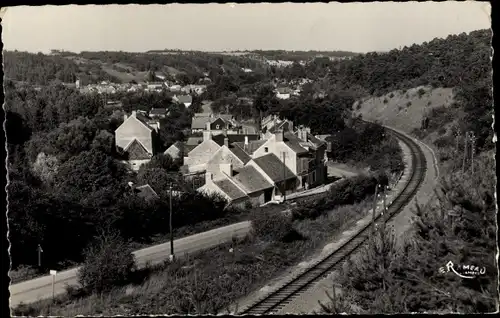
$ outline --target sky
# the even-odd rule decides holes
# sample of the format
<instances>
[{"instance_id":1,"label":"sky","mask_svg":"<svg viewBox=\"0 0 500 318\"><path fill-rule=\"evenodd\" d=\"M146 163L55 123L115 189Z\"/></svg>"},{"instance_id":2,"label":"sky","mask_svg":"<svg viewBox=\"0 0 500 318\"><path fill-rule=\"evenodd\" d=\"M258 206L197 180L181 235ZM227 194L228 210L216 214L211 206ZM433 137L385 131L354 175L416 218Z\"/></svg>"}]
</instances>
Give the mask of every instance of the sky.
<instances>
[{"instance_id":1,"label":"sky","mask_svg":"<svg viewBox=\"0 0 500 318\"><path fill-rule=\"evenodd\" d=\"M491 10L488 2L465 1L429 2L332 3L231 4L116 5L20 6L7 8L2 20L4 49L34 52L49 52L52 48L74 52L87 51L124 51L141 52L157 49L171 49L213 51L249 50L254 49L349 51L361 53L376 51L386 51L397 48L421 43L453 34L491 28Z\"/></svg>"}]
</instances>

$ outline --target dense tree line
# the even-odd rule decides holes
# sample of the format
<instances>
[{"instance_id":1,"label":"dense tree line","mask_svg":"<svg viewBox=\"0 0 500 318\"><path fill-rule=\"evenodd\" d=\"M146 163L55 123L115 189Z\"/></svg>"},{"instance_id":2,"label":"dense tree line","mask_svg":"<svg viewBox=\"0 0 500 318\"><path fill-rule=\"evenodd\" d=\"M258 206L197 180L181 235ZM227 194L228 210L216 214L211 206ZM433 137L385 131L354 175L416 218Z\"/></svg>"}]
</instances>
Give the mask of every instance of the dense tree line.
<instances>
[{"instance_id":1,"label":"dense tree line","mask_svg":"<svg viewBox=\"0 0 500 318\"><path fill-rule=\"evenodd\" d=\"M147 241L154 235L169 232L165 220L169 210L167 188L168 182L173 182L176 190L183 191L185 195L174 199L174 222L176 227L192 224L204 220L217 218L231 212L225 208L225 201L218 198L208 198L193 192L192 188L185 184L178 171L180 163L166 156L155 157L135 175L130 173L121 161L123 157L115 151L114 130L123 122L123 113L105 107L101 95L87 95L59 86L50 86L38 91L28 88L16 89L15 85L6 85L6 127L8 154L8 190L11 255L14 268L21 264L36 265L36 245L41 244L44 250L44 266L57 266L63 261L80 261L83 250L99 232L110 228L118 230L126 240ZM182 130L190 125L190 120L193 110L188 110L184 106L171 104L170 97L160 95L141 95L132 102L138 105L155 105L169 108L171 115L162 121L160 132L170 142L183 138ZM127 182L139 185L150 183L160 196L158 200L147 201L133 194ZM67 245L60 242L72 242Z\"/></svg>"},{"instance_id":2,"label":"dense tree line","mask_svg":"<svg viewBox=\"0 0 500 318\"><path fill-rule=\"evenodd\" d=\"M19 82L42 85L48 85L52 83L74 83L78 77L85 81L98 82L108 80L119 83L120 81L102 70L99 65L78 65L72 60L62 55L46 55L42 53L33 54L33 53L13 51L3 51L4 61L4 72L7 79Z\"/></svg>"}]
</instances>

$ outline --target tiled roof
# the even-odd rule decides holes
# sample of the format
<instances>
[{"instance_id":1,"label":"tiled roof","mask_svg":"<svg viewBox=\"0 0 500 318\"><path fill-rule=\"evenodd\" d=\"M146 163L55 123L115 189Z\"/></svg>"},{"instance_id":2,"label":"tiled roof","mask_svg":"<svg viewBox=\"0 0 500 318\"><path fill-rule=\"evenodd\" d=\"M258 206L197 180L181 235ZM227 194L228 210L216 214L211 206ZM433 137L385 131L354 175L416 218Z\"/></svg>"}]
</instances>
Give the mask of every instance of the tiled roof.
<instances>
[{"instance_id":1,"label":"tiled roof","mask_svg":"<svg viewBox=\"0 0 500 318\"><path fill-rule=\"evenodd\" d=\"M196 113L195 112L194 117L211 117L211 114L209 113Z\"/></svg>"},{"instance_id":2,"label":"tiled roof","mask_svg":"<svg viewBox=\"0 0 500 318\"><path fill-rule=\"evenodd\" d=\"M234 171L233 179L241 185L245 190L246 188L248 195L255 192L273 187L273 185L266 180L253 166L246 166L242 168Z\"/></svg>"},{"instance_id":3,"label":"tiled roof","mask_svg":"<svg viewBox=\"0 0 500 318\"><path fill-rule=\"evenodd\" d=\"M136 187L136 188L138 196L139 196L146 199L158 198L159 197L157 193L153 190L149 184L147 184L142 186Z\"/></svg>"},{"instance_id":4,"label":"tiled roof","mask_svg":"<svg viewBox=\"0 0 500 318\"><path fill-rule=\"evenodd\" d=\"M217 180L219 181L214 181L214 184L222 190L231 200L235 200L241 198L246 197L246 194L243 192L229 180L226 178L227 179Z\"/></svg>"},{"instance_id":5,"label":"tiled roof","mask_svg":"<svg viewBox=\"0 0 500 318\"><path fill-rule=\"evenodd\" d=\"M324 134L315 136L317 138L321 140L326 141L326 138L331 136L331 134Z\"/></svg>"},{"instance_id":6,"label":"tiled roof","mask_svg":"<svg viewBox=\"0 0 500 318\"><path fill-rule=\"evenodd\" d=\"M284 135L284 141L286 145L292 149L295 153L300 154L307 153L308 151L300 145L301 140L296 136L294 134L289 132L285 132Z\"/></svg>"},{"instance_id":7,"label":"tiled roof","mask_svg":"<svg viewBox=\"0 0 500 318\"><path fill-rule=\"evenodd\" d=\"M153 129L148 123L151 119L141 114L137 113L134 117L146 126L151 130L153 130Z\"/></svg>"},{"instance_id":8,"label":"tiled roof","mask_svg":"<svg viewBox=\"0 0 500 318\"><path fill-rule=\"evenodd\" d=\"M290 122L287 120L285 120L269 128L269 132L274 133L278 130L282 130L286 132L286 131L290 131L292 130L292 126Z\"/></svg>"},{"instance_id":9,"label":"tiled roof","mask_svg":"<svg viewBox=\"0 0 500 318\"><path fill-rule=\"evenodd\" d=\"M309 133L307 135L309 141L314 144L315 147L318 147L326 143L322 140Z\"/></svg>"},{"instance_id":10,"label":"tiled roof","mask_svg":"<svg viewBox=\"0 0 500 318\"><path fill-rule=\"evenodd\" d=\"M195 148L198 146L196 145L192 145L184 144L184 154L187 154Z\"/></svg>"},{"instance_id":11,"label":"tiled roof","mask_svg":"<svg viewBox=\"0 0 500 318\"><path fill-rule=\"evenodd\" d=\"M192 136L188 138L186 142L186 145L192 145L196 146L203 141L203 137L201 136Z\"/></svg>"},{"instance_id":12,"label":"tiled roof","mask_svg":"<svg viewBox=\"0 0 500 318\"><path fill-rule=\"evenodd\" d=\"M149 114L162 115L166 114L167 112L168 111L164 108L152 108L150 112L149 113Z\"/></svg>"},{"instance_id":13,"label":"tiled roof","mask_svg":"<svg viewBox=\"0 0 500 318\"><path fill-rule=\"evenodd\" d=\"M181 103L192 103L192 96L190 95L179 95L178 97L177 95L177 100Z\"/></svg>"},{"instance_id":14,"label":"tiled roof","mask_svg":"<svg viewBox=\"0 0 500 318\"><path fill-rule=\"evenodd\" d=\"M291 179L296 177L290 169L284 165L276 155L272 154L269 154L264 156L253 159L256 164L275 182L279 182L285 180Z\"/></svg>"},{"instance_id":15,"label":"tiled roof","mask_svg":"<svg viewBox=\"0 0 500 318\"><path fill-rule=\"evenodd\" d=\"M249 141L248 146L247 144L246 148L244 142L237 142L233 143L233 145L239 147L249 155L251 155L260 147L267 141L265 140L252 140L254 141Z\"/></svg>"},{"instance_id":16,"label":"tiled roof","mask_svg":"<svg viewBox=\"0 0 500 318\"><path fill-rule=\"evenodd\" d=\"M290 88L286 87L279 87L278 89L277 87L277 92L281 94L290 94L292 92Z\"/></svg>"},{"instance_id":17,"label":"tiled roof","mask_svg":"<svg viewBox=\"0 0 500 318\"><path fill-rule=\"evenodd\" d=\"M229 144L231 144L239 142L244 142L245 138L247 135L249 143L251 141L258 140L260 136L257 134L250 134L246 135L242 134L228 134L227 136L228 140ZM219 135L212 136L212 140L214 141L221 146L224 145L224 139L227 135L221 134L217 134Z\"/></svg>"},{"instance_id":18,"label":"tiled roof","mask_svg":"<svg viewBox=\"0 0 500 318\"><path fill-rule=\"evenodd\" d=\"M205 129L206 127L206 123L209 122L211 123L213 119L210 117L193 117L192 120L191 129Z\"/></svg>"},{"instance_id":19,"label":"tiled roof","mask_svg":"<svg viewBox=\"0 0 500 318\"><path fill-rule=\"evenodd\" d=\"M230 145L229 150L245 164L252 159L251 158L251 157L243 150L239 147L235 146L231 146Z\"/></svg>"}]
</instances>

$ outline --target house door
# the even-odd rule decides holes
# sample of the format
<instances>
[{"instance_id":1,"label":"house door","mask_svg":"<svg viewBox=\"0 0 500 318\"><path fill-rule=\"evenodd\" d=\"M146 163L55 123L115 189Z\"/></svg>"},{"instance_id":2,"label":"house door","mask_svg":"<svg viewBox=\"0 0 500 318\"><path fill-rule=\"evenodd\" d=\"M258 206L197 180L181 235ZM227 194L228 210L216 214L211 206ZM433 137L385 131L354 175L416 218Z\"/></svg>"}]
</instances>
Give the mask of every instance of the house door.
<instances>
[{"instance_id":1,"label":"house door","mask_svg":"<svg viewBox=\"0 0 500 318\"><path fill-rule=\"evenodd\" d=\"M272 197L272 195L273 189L266 189L268 190L264 190L264 203L267 202L271 201Z\"/></svg>"}]
</instances>

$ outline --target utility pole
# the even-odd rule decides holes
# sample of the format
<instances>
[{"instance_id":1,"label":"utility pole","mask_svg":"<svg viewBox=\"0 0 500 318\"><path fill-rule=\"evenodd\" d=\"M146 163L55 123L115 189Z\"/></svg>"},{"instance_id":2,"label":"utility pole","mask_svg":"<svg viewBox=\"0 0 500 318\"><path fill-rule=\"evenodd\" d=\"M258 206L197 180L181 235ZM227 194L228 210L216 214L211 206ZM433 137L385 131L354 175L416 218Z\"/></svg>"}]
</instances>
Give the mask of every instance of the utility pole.
<instances>
[{"instance_id":1,"label":"utility pole","mask_svg":"<svg viewBox=\"0 0 500 318\"><path fill-rule=\"evenodd\" d=\"M283 185L283 202L287 201L286 200L286 166L285 162L286 156L286 152L283 152L283 178L284 176Z\"/></svg>"},{"instance_id":2,"label":"utility pole","mask_svg":"<svg viewBox=\"0 0 500 318\"><path fill-rule=\"evenodd\" d=\"M386 202L387 195L386 191L388 190L388 186L386 186L383 194L383 208L382 212L383 218L383 223L385 223L385 221L387 217L388 216L384 216L384 215L387 211Z\"/></svg>"},{"instance_id":3,"label":"utility pole","mask_svg":"<svg viewBox=\"0 0 500 318\"><path fill-rule=\"evenodd\" d=\"M375 232L375 223L376 215L377 199L379 195L378 192L378 190L380 186L380 184L377 184L375 190L373 206L372 223L372 234L376 233Z\"/></svg>"},{"instance_id":4,"label":"utility pole","mask_svg":"<svg viewBox=\"0 0 500 318\"><path fill-rule=\"evenodd\" d=\"M170 184L169 189L169 221L170 241L170 261L173 262L175 258L174 253L173 231L172 220L172 184Z\"/></svg>"},{"instance_id":5,"label":"utility pole","mask_svg":"<svg viewBox=\"0 0 500 318\"><path fill-rule=\"evenodd\" d=\"M38 267L41 267L41 253L43 253L43 249L42 249L40 244L39 243L37 247L38 257Z\"/></svg>"}]
</instances>

